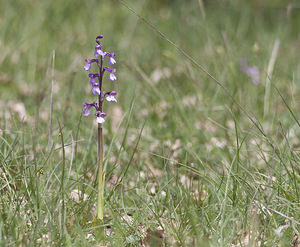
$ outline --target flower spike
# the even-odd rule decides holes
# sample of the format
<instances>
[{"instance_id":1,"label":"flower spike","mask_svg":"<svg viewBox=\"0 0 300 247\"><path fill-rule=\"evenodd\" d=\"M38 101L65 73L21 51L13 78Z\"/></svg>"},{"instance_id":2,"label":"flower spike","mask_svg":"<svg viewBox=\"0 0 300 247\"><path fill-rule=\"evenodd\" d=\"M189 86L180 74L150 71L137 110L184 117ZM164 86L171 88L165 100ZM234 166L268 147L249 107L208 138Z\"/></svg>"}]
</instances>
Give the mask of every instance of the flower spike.
<instances>
[{"instance_id":1,"label":"flower spike","mask_svg":"<svg viewBox=\"0 0 300 247\"><path fill-rule=\"evenodd\" d=\"M96 63L99 70L99 73L88 73L89 80L89 84L92 86L91 91L92 95L98 96L98 100L99 106L95 103L90 104L84 103L83 115L87 116L90 115L90 108L95 106L96 111L99 112L96 119L98 123L102 124L105 122L104 118L106 114L102 113L102 105L105 99L109 102L117 102L116 96L117 92L115 91L102 91L102 86L103 76L105 71L109 72L109 80L114 82L117 78L115 74L118 71L114 68L106 67L103 66L105 57L109 58L108 59L108 64L111 66L117 63L115 59L116 54L113 52L107 52L103 51L103 47L99 40L103 38L103 35L98 35L96 38L96 42L94 54L96 58L100 56L100 59L85 59L86 64L83 68L87 71L91 71L93 63Z\"/></svg>"}]
</instances>

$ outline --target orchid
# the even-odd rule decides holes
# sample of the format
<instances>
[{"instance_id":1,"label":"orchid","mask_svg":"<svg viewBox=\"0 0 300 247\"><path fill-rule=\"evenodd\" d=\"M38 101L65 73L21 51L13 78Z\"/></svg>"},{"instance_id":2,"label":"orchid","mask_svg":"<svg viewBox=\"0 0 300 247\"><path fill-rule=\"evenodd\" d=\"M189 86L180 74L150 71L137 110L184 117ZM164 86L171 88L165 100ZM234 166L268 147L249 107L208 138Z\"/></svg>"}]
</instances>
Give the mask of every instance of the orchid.
<instances>
[{"instance_id":1,"label":"orchid","mask_svg":"<svg viewBox=\"0 0 300 247\"><path fill-rule=\"evenodd\" d=\"M91 64L97 62L95 63L99 63L99 60L97 59L88 59L84 60L88 63L84 66L84 68L87 72L88 71L91 69Z\"/></svg>"},{"instance_id":2,"label":"orchid","mask_svg":"<svg viewBox=\"0 0 300 247\"><path fill-rule=\"evenodd\" d=\"M96 113L97 118L97 122L100 124L103 124L105 121L104 117L107 115L105 112L100 112Z\"/></svg>"},{"instance_id":3,"label":"orchid","mask_svg":"<svg viewBox=\"0 0 300 247\"><path fill-rule=\"evenodd\" d=\"M97 64L98 73L88 73L89 83L92 87L91 91L93 95L98 95L98 103L95 102L90 104L85 102L83 105L84 108L82 112L84 116L89 116L91 113L91 108L95 108L96 112L95 115L98 126L98 176L99 180L98 185L98 204L97 215L98 219L103 220L104 196L104 187L103 183L105 175L103 171L103 147L102 126L105 122L105 118L107 115L103 110L103 103L105 98L109 102L117 102L116 96L117 92L113 90L114 91L102 91L103 76L105 71L109 72L109 80L114 81L117 79L115 73L118 71L114 68L104 67L105 58L108 57L108 64L111 66L116 64L115 53L110 53L103 51L103 47L99 40L103 38L103 34L96 37L96 43L94 54L95 57L99 57L99 59L86 59L85 62L88 63L84 66L84 70L89 71L92 69L92 64Z\"/></svg>"},{"instance_id":4,"label":"orchid","mask_svg":"<svg viewBox=\"0 0 300 247\"><path fill-rule=\"evenodd\" d=\"M106 92L105 96L106 94L106 100L110 102L113 101L113 102L117 102L117 98L116 100L115 95L118 93L115 91L109 91L111 92Z\"/></svg>"},{"instance_id":5,"label":"orchid","mask_svg":"<svg viewBox=\"0 0 300 247\"><path fill-rule=\"evenodd\" d=\"M93 102L95 103L90 104L86 103L83 103L84 108L83 113L83 115L88 116L90 113L90 109L91 107L95 107L97 110L97 103Z\"/></svg>"},{"instance_id":6,"label":"orchid","mask_svg":"<svg viewBox=\"0 0 300 247\"><path fill-rule=\"evenodd\" d=\"M108 65L112 65L116 64L116 60L113 58L115 55L115 53L108 53L105 55L109 57L108 63L110 64Z\"/></svg>"},{"instance_id":7,"label":"orchid","mask_svg":"<svg viewBox=\"0 0 300 247\"><path fill-rule=\"evenodd\" d=\"M96 95L101 95L101 92L98 86L99 84L100 83L95 83L93 88L92 89L91 91L94 95L98 94Z\"/></svg>"},{"instance_id":8,"label":"orchid","mask_svg":"<svg viewBox=\"0 0 300 247\"><path fill-rule=\"evenodd\" d=\"M110 73L109 78L110 81L115 81L117 79L114 73L118 72L117 71L116 69L112 68L104 67L104 70L108 71Z\"/></svg>"},{"instance_id":9,"label":"orchid","mask_svg":"<svg viewBox=\"0 0 300 247\"><path fill-rule=\"evenodd\" d=\"M95 83L96 83L96 79L98 76L98 79L100 75L97 73L91 73L88 75L90 79L89 81L92 86L94 82Z\"/></svg>"}]
</instances>

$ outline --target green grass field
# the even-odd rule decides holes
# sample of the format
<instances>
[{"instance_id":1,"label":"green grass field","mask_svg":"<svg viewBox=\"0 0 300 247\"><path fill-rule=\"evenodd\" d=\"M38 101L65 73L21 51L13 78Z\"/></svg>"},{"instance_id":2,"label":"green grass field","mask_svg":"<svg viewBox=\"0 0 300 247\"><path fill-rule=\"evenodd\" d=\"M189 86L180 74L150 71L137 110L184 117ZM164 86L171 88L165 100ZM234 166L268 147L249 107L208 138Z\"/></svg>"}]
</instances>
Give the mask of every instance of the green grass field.
<instances>
[{"instance_id":1,"label":"green grass field","mask_svg":"<svg viewBox=\"0 0 300 247\"><path fill-rule=\"evenodd\" d=\"M73 0L17 1L0 1L0 240L0 246L193 246L201 247L212 246L300 246L300 125L299 121L300 93L300 5L298 1L174 0L127 0L125 4L119 1L79 1ZM112 83L106 80L104 86L118 90L118 103L104 105L108 114L104 128L104 152L106 176L104 224L95 223L97 195L97 126L94 118L82 116L82 102L93 102L87 74L83 69L85 59L93 57L94 41L98 34L104 34L103 44L106 50L116 52L118 81ZM240 68L242 58L248 58L248 66L258 66L261 82L256 84ZM106 235L103 239L103 227Z\"/></svg>"}]
</instances>

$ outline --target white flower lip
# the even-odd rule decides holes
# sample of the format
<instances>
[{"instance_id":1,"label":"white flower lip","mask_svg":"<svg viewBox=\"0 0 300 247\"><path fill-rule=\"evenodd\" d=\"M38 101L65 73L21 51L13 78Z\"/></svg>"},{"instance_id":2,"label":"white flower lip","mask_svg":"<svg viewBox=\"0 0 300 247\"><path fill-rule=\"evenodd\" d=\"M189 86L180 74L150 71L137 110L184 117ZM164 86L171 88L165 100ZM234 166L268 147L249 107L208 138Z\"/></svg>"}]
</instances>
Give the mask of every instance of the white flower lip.
<instances>
[{"instance_id":1,"label":"white flower lip","mask_svg":"<svg viewBox=\"0 0 300 247\"><path fill-rule=\"evenodd\" d=\"M108 95L106 98L107 101L111 102L112 101L117 102L117 100L114 95Z\"/></svg>"},{"instance_id":2,"label":"white flower lip","mask_svg":"<svg viewBox=\"0 0 300 247\"><path fill-rule=\"evenodd\" d=\"M102 124L106 121L105 120L103 117L97 117L97 123Z\"/></svg>"}]
</instances>

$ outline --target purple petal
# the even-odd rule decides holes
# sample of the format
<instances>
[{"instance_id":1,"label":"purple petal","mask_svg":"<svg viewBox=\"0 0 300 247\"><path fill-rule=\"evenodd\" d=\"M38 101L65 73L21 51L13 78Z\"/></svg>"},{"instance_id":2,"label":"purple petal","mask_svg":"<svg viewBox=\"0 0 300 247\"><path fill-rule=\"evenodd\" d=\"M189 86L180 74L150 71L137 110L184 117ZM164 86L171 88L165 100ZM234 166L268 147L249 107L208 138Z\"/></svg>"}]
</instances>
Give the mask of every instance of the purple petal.
<instances>
[{"instance_id":1,"label":"purple petal","mask_svg":"<svg viewBox=\"0 0 300 247\"><path fill-rule=\"evenodd\" d=\"M94 115L97 117L105 117L107 114L105 112L101 112L99 111Z\"/></svg>"},{"instance_id":2,"label":"purple petal","mask_svg":"<svg viewBox=\"0 0 300 247\"><path fill-rule=\"evenodd\" d=\"M112 71L112 69L108 67L104 67L104 71L105 70L111 73Z\"/></svg>"},{"instance_id":3,"label":"purple petal","mask_svg":"<svg viewBox=\"0 0 300 247\"><path fill-rule=\"evenodd\" d=\"M94 78L99 77L99 74L97 73L91 73L88 75L90 78Z\"/></svg>"},{"instance_id":4,"label":"purple petal","mask_svg":"<svg viewBox=\"0 0 300 247\"><path fill-rule=\"evenodd\" d=\"M94 62L98 63L100 61L97 59L92 59L92 62L90 63L94 63Z\"/></svg>"}]
</instances>

